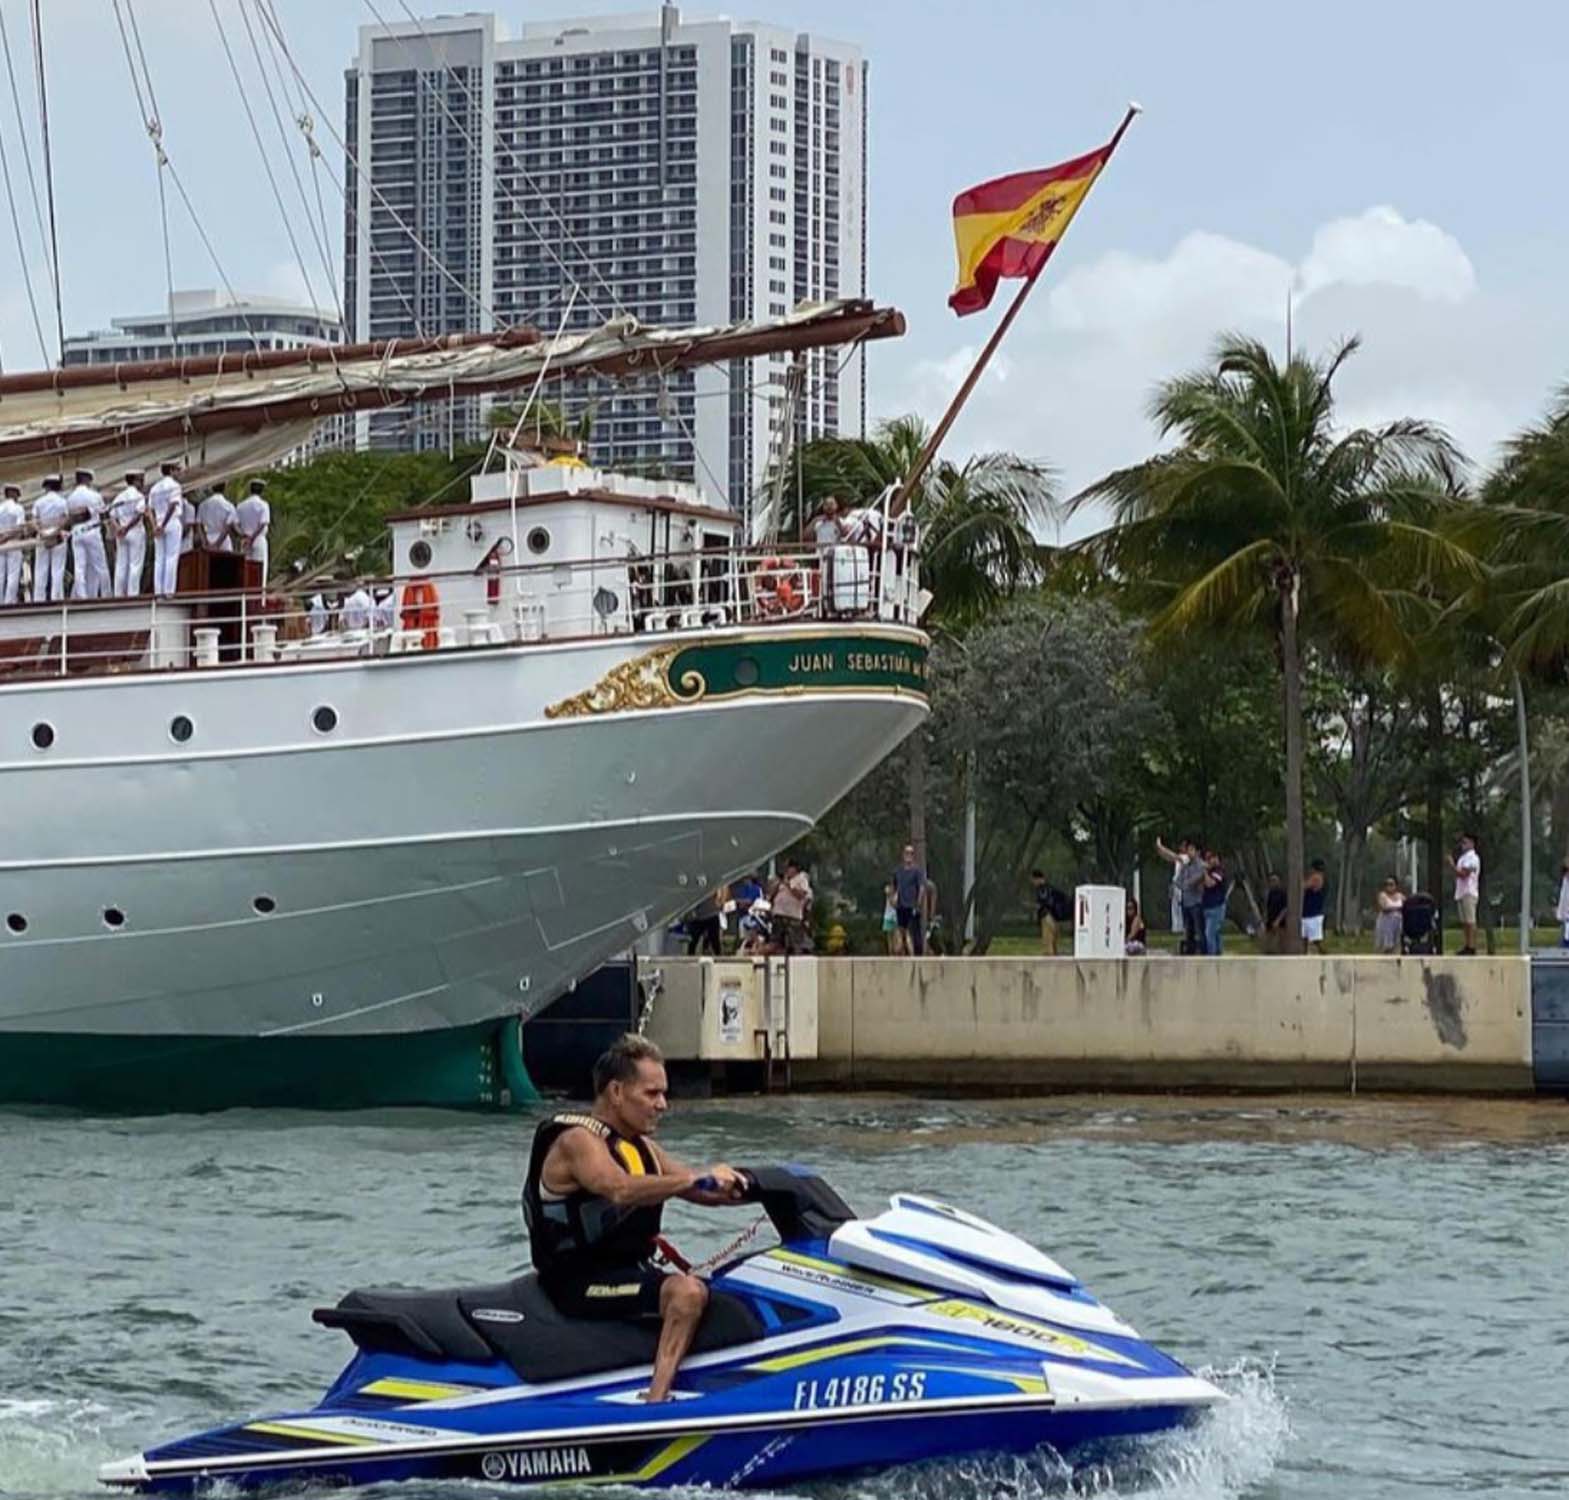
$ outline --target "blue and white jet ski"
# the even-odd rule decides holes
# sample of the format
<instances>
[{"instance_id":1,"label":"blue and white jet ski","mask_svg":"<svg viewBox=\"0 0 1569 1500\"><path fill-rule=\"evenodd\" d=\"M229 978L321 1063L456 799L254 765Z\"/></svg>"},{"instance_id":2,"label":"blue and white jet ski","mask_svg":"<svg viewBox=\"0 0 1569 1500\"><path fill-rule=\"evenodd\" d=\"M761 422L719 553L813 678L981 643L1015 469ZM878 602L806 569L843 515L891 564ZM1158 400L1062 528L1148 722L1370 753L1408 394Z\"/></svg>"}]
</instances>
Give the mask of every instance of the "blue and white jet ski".
<instances>
[{"instance_id":1,"label":"blue and white jet ski","mask_svg":"<svg viewBox=\"0 0 1569 1500\"><path fill-rule=\"evenodd\" d=\"M524 1485L589 1480L638 1485L763 1486L974 1453L1025 1453L1045 1444L1060 1453L1175 1427L1223 1399L1221 1391L1145 1341L1052 1259L985 1221L928 1198L900 1193L882 1215L860 1220L822 1180L794 1168L747 1171L748 1196L765 1210L782 1243L736 1259L711 1276L711 1302L669 1404L644 1403L658 1330L631 1324L569 1321L556 1312L533 1278L446 1291L357 1290L313 1318L352 1337L356 1355L318 1404L176 1440L101 1468L105 1484L143 1492L188 1492L197 1486L348 1485L415 1479L463 1479Z\"/></svg>"}]
</instances>

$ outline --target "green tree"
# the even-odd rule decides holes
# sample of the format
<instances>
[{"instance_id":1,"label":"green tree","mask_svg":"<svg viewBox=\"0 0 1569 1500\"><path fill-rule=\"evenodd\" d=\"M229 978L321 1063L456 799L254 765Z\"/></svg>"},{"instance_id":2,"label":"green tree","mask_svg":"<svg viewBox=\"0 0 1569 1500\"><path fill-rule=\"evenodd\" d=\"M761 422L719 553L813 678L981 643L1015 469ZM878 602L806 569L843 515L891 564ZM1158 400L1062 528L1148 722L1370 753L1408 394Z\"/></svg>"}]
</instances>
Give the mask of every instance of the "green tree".
<instances>
[{"instance_id":1,"label":"green tree","mask_svg":"<svg viewBox=\"0 0 1569 1500\"><path fill-rule=\"evenodd\" d=\"M1334 428L1333 381L1358 342L1349 339L1324 360L1295 356L1282 365L1257 341L1227 334L1218 344L1211 366L1163 383L1150 408L1162 438L1177 438L1175 449L1107 476L1074 499L1076 509L1094 502L1109 505L1114 525L1086 543L1114 573L1149 594L1157 606L1150 629L1157 641L1191 633L1268 631L1275 645L1283 701L1289 921L1293 940L1300 934L1300 873L1304 855L1304 647L1316 639L1348 660L1396 660L1410 652L1417 614L1416 582L1442 573L1477 573L1475 558L1429 523L1449 497L1461 457L1438 427L1412 419L1341 433Z\"/></svg>"},{"instance_id":2,"label":"green tree","mask_svg":"<svg viewBox=\"0 0 1569 1500\"><path fill-rule=\"evenodd\" d=\"M1017 591L1040 580L1045 555L1037 535L1050 518L1056 497L1051 471L1039 463L1008 453L985 453L956 464L939 460L929 468L913 495L910 509L920 527L920 581L933 597L922 623L934 634L963 632ZM814 439L804 444L789 466L799 477L799 496L788 490L779 529L787 536L802 529L805 515L831 494L850 507L870 505L912 471L930 431L917 417L907 416L881 423L870 439ZM909 740L908 777L911 837L924 859L926 850L926 736L919 732Z\"/></svg>"}]
</instances>

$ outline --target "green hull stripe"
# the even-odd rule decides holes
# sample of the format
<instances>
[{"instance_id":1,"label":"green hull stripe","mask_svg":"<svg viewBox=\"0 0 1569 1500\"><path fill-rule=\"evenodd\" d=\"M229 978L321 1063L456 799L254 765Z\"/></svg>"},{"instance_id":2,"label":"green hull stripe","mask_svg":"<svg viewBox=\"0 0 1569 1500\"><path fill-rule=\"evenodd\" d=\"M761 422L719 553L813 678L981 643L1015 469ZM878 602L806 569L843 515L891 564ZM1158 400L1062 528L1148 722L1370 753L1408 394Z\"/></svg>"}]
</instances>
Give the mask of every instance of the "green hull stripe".
<instances>
[{"instance_id":1,"label":"green hull stripe","mask_svg":"<svg viewBox=\"0 0 1569 1500\"><path fill-rule=\"evenodd\" d=\"M676 698L687 701L709 700L742 694L798 691L901 691L924 696L927 691L927 649L922 643L827 632L781 640L750 640L691 647L678 652L668 668L668 681Z\"/></svg>"},{"instance_id":2,"label":"green hull stripe","mask_svg":"<svg viewBox=\"0 0 1569 1500\"><path fill-rule=\"evenodd\" d=\"M146 1112L204 1111L236 1107L347 1109L395 1106L498 1108L530 1102L538 1097L519 1056L516 1020L494 1020L467 1027L427 1032L344 1037L109 1036L62 1033L0 1033L0 1103Z\"/></svg>"}]
</instances>

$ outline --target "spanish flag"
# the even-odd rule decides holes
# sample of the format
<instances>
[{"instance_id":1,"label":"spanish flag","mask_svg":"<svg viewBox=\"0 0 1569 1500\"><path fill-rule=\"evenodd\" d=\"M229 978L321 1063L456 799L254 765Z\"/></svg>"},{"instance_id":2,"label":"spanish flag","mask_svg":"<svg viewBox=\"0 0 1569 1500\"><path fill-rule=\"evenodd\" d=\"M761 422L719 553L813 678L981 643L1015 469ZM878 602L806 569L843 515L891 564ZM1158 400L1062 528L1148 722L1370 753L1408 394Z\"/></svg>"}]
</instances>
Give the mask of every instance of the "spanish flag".
<instances>
[{"instance_id":1,"label":"spanish flag","mask_svg":"<svg viewBox=\"0 0 1569 1500\"><path fill-rule=\"evenodd\" d=\"M952 206L958 265L958 284L948 303L960 317L987 308L1000 278L1033 278L1040 272L1120 139L1120 129L1116 138L1099 149L1059 165L995 179L957 195Z\"/></svg>"}]
</instances>

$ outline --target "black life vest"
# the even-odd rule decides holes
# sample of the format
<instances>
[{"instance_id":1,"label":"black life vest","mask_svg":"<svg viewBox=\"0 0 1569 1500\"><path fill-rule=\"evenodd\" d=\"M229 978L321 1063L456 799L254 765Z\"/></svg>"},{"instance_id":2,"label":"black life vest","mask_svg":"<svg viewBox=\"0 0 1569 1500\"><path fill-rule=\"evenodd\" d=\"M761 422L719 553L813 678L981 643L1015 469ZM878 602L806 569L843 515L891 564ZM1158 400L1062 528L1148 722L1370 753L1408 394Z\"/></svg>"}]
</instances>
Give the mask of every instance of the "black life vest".
<instances>
[{"instance_id":1,"label":"black life vest","mask_svg":"<svg viewBox=\"0 0 1569 1500\"><path fill-rule=\"evenodd\" d=\"M662 1222L662 1205L633 1208L618 1207L602 1197L579 1190L560 1200L547 1198L540 1187L545 1160L555 1141L567 1130L582 1127L600 1139L617 1167L635 1176L659 1174L658 1160L645 1139L628 1139L591 1114L566 1113L549 1118L537 1127L522 1193L522 1214L529 1236L533 1264L544 1278L563 1270L587 1271L632 1265L650 1257Z\"/></svg>"}]
</instances>

